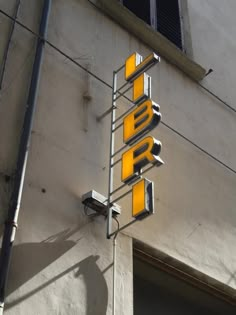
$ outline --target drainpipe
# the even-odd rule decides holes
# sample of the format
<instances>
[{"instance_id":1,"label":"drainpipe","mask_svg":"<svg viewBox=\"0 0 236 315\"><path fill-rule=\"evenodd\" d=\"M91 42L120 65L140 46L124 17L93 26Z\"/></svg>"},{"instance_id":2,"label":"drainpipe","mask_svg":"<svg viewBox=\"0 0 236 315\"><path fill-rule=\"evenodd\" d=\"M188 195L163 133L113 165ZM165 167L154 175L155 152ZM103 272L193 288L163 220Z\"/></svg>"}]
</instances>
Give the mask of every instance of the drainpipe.
<instances>
[{"instance_id":1,"label":"drainpipe","mask_svg":"<svg viewBox=\"0 0 236 315\"><path fill-rule=\"evenodd\" d=\"M36 103L38 92L40 73L43 55L48 23L49 15L51 4L51 0L44 0L38 38L36 50L28 96L20 141L15 177L12 194L10 201L7 219L5 223L5 227L2 242L2 247L0 255L0 314L3 314L5 295L5 288L6 286L9 268L11 252L16 232L19 212L20 208L25 175L30 144L31 134Z\"/></svg>"}]
</instances>

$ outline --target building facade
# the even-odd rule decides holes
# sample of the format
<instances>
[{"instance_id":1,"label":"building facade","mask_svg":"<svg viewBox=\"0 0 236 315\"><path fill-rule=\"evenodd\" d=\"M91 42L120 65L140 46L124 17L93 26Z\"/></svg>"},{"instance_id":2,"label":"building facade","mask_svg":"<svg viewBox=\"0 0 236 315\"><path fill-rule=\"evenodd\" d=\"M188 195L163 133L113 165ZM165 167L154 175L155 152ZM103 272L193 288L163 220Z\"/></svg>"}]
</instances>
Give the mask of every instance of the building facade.
<instances>
[{"instance_id":1,"label":"building facade","mask_svg":"<svg viewBox=\"0 0 236 315\"><path fill-rule=\"evenodd\" d=\"M29 106L27 102L43 8L47 1L49 9L46 42L41 39L43 54L28 154L21 199L18 195L19 218L6 287L4 314L102 314L194 314L194 310L200 310L195 314L235 314L236 288L236 210L236 104L235 17L236 3L228 0L224 5L218 0L143 1L141 7L133 1L102 0L34 1L0 0L0 54L1 76L0 105L0 184L1 236L7 224L14 224L8 220L12 206L24 117ZM111 131L109 114L102 117L111 106L113 71L119 68L132 53L137 52L145 57L154 51L162 60L148 71L152 79L152 98L160 107L162 122L150 133L163 143L160 156L165 162L164 166L152 168L146 177L155 183L155 214L133 224L117 234L115 251L113 237L106 239L107 219L102 215L92 216L93 212L82 204L82 196L92 189L107 197L108 187L110 135ZM130 195L118 201L122 212L117 218L121 227L132 220ZM130 108L130 101L121 96L117 102L117 115L121 115ZM118 162L114 172L114 187L120 187L120 165ZM122 127L116 133L115 149L122 147ZM124 79L122 71L117 83L122 84ZM113 230L117 227L114 220Z\"/></svg>"}]
</instances>

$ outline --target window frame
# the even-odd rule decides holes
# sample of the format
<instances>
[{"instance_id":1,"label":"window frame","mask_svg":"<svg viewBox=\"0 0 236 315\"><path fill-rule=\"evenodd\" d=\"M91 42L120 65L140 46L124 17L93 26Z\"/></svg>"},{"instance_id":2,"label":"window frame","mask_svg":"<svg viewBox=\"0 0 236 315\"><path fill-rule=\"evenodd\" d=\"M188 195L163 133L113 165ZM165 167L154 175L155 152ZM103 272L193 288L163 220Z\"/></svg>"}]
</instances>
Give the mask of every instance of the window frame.
<instances>
[{"instance_id":1,"label":"window frame","mask_svg":"<svg viewBox=\"0 0 236 315\"><path fill-rule=\"evenodd\" d=\"M158 25L157 8L156 1L158 0L147 0L149 1L150 11L150 24L146 23L151 26L155 31L160 33L160 31L158 29ZM184 30L184 24L182 10L182 5L181 0L178 0L178 4L180 25L181 43L181 48L174 43L169 39L168 38L166 39L173 43L176 47L185 53L187 52L186 47L185 49ZM124 4L124 0L119 0L121 4L125 6L126 7ZM165 37L167 36L162 35Z\"/></svg>"},{"instance_id":2,"label":"window frame","mask_svg":"<svg viewBox=\"0 0 236 315\"><path fill-rule=\"evenodd\" d=\"M139 40L145 45L169 62L194 81L200 82L205 76L207 72L203 66L193 60L192 54L188 53L186 54L160 33L147 24L136 16L121 3L121 0L90 0L95 3L97 8L101 10L106 15L111 18L112 21L116 23ZM189 23L184 23L184 33L186 30L186 41L191 42L191 34L190 32ZM184 14L188 12L187 0L181 0L184 4ZM186 18L187 22L188 18Z\"/></svg>"},{"instance_id":3,"label":"window frame","mask_svg":"<svg viewBox=\"0 0 236 315\"><path fill-rule=\"evenodd\" d=\"M150 17L151 25L157 32L157 13L156 0L149 0L150 2Z\"/></svg>"},{"instance_id":4,"label":"window frame","mask_svg":"<svg viewBox=\"0 0 236 315\"><path fill-rule=\"evenodd\" d=\"M167 273L183 282L188 284L207 293L212 296L227 303L232 306L236 306L236 300L235 289L224 283L219 281L216 279L199 271L188 265L172 257L171 257L157 249L150 246L137 239L133 239L133 255L134 259L151 266L156 269L158 269Z\"/></svg>"}]
</instances>

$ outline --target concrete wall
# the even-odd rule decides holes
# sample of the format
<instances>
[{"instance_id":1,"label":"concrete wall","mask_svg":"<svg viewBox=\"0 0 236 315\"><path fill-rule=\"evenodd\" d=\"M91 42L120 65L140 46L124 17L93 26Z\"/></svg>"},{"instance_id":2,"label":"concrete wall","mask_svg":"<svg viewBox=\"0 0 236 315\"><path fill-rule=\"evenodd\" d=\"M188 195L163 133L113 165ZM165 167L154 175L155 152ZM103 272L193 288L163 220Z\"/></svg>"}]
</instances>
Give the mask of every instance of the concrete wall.
<instances>
[{"instance_id":1,"label":"concrete wall","mask_svg":"<svg viewBox=\"0 0 236 315\"><path fill-rule=\"evenodd\" d=\"M39 314L111 314L112 274L112 242L105 238L106 223L104 218L86 218L80 196L92 188L107 195L108 171L109 116L98 123L95 118L111 106L111 90L76 66L51 48L46 46L30 152L16 242L14 247L7 302L7 314L32 314L32 307ZM133 226L118 236L117 314L132 314L132 236L234 288L236 287L234 250L236 232L235 227L236 179L235 175L161 124L152 134L163 142L162 157L167 165L154 170L146 177L156 182L156 214L144 221ZM236 134L235 114L211 96L162 58L162 63L149 71L153 81L153 100L160 104L163 121L236 170L235 155ZM52 6L48 36L49 40L111 85L112 71L122 65L127 56L136 51L145 56L151 51L86 0L54 0ZM232 16L232 20L221 17L224 31L218 32L219 19L213 18L221 6L220 1L202 3L189 0L189 19L191 27L194 60L205 66L213 67L214 72L202 82L232 104L234 100L233 76L235 71L232 39L230 35L234 24L233 14L234 2L228 2L228 15ZM14 173L19 140L34 52L35 38L17 26L13 36L0 103L0 172L5 175ZM41 2L23 0L18 19L37 31ZM0 201L3 223L13 181L5 183L5 177L1 176ZM129 200L124 200L120 222L125 223L129 220L130 210L127 206ZM14 2L1 0L0 7L12 14ZM5 17L0 16L1 33L6 34L10 22ZM118 105L118 113L122 113L129 105L122 99ZM6 40L4 35L0 42L0 56L2 56ZM83 96L89 87L91 101L84 100ZM115 183L120 185L120 172L117 166ZM228 55L225 69L221 58L225 51ZM116 147L121 146L121 130L117 135ZM212 37L212 33L217 34L218 46Z\"/></svg>"}]
</instances>

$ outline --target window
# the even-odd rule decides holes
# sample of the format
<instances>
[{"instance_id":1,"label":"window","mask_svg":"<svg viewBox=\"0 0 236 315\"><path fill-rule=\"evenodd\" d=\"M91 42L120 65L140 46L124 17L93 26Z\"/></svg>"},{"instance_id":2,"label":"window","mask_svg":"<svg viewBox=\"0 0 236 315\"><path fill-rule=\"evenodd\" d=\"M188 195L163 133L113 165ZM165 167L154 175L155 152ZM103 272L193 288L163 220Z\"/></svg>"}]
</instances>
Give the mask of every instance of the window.
<instances>
[{"instance_id":1,"label":"window","mask_svg":"<svg viewBox=\"0 0 236 315\"><path fill-rule=\"evenodd\" d=\"M127 8L131 11L137 16L158 31L178 47L182 50L183 46L182 44L181 27L180 15L179 6L179 0L141 0L137 1L131 0L120 0L126 8Z\"/></svg>"},{"instance_id":2,"label":"window","mask_svg":"<svg viewBox=\"0 0 236 315\"><path fill-rule=\"evenodd\" d=\"M232 315L236 314L236 306L218 298L197 287L190 284L179 278L171 273L164 271L135 256L133 260L134 282L134 315L165 315L169 314L180 315ZM164 270L167 270L166 265Z\"/></svg>"}]
</instances>

